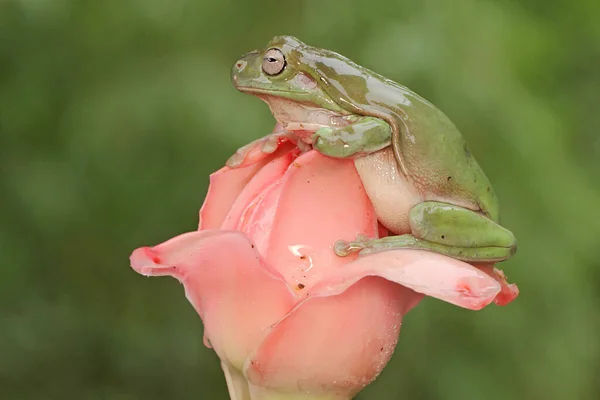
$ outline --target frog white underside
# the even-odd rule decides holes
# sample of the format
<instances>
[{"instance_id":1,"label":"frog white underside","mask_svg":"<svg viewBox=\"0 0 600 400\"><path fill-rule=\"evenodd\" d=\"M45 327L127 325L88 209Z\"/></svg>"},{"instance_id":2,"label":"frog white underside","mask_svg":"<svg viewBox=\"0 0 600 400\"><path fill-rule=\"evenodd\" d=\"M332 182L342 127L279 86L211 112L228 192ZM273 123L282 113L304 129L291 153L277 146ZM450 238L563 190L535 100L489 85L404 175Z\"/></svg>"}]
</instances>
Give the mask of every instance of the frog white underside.
<instances>
[{"instance_id":1,"label":"frog white underside","mask_svg":"<svg viewBox=\"0 0 600 400\"><path fill-rule=\"evenodd\" d=\"M410 233L409 215L410 209L415 205L423 201L422 196L398 168L391 146L379 151L363 156L354 158L355 165L364 186L365 190L373 205L379 221L389 230L397 234ZM343 127L351 124L352 116L339 114L323 108L275 96L261 96L262 100L268 104L274 117L286 132L298 132L297 137L307 143L311 143L311 134L322 127Z\"/></svg>"},{"instance_id":2,"label":"frog white underside","mask_svg":"<svg viewBox=\"0 0 600 400\"><path fill-rule=\"evenodd\" d=\"M344 115L310 104L297 102L297 101L275 96L260 96L260 98L268 104L272 114L287 132L303 132L312 133L322 127L343 127L349 125L351 122L348 115ZM310 144L310 135L298 135L301 139Z\"/></svg>"},{"instance_id":3,"label":"frog white underside","mask_svg":"<svg viewBox=\"0 0 600 400\"><path fill-rule=\"evenodd\" d=\"M409 212L413 206L423 201L422 196L406 177L398 168L391 146L379 151L363 156L354 159L355 165L367 194L373 205L377 216L380 223L393 233L399 234L410 233Z\"/></svg>"}]
</instances>

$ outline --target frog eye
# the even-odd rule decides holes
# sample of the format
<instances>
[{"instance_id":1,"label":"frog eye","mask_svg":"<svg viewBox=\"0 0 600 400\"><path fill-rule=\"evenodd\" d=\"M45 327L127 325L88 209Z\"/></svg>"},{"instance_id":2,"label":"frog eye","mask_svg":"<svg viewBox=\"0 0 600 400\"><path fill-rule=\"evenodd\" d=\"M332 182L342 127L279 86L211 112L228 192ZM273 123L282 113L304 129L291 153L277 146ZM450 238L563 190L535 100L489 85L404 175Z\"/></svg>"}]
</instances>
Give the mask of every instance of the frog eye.
<instances>
[{"instance_id":1,"label":"frog eye","mask_svg":"<svg viewBox=\"0 0 600 400\"><path fill-rule=\"evenodd\" d=\"M283 53L277 49L273 48L266 51L263 57L263 61L262 66L264 72L268 75L272 76L276 75L280 73L285 69L286 63L285 57Z\"/></svg>"}]
</instances>

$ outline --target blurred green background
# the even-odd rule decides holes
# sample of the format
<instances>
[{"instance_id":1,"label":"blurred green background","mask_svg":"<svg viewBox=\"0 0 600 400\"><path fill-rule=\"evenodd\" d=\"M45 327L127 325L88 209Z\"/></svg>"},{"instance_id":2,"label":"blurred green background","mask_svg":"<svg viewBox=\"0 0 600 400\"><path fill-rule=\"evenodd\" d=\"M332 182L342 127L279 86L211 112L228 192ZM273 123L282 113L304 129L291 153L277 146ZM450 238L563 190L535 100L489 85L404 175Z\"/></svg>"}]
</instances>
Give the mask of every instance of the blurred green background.
<instances>
[{"instance_id":1,"label":"blurred green background","mask_svg":"<svg viewBox=\"0 0 600 400\"><path fill-rule=\"evenodd\" d=\"M511 281L520 284L521 296L505 309L494 306L473 313L429 298L406 317L397 352L379 379L358 397L369 399L600 399L600 210L600 1L361 1L41 0L0 0L0 399L227 399L226 386L215 354L202 346L202 323L183 295L182 287L173 279L144 279L129 269L128 256L135 247L157 243L197 227L197 213L206 192L209 173L219 168L238 147L269 132L274 122L264 103L235 91L229 80L229 68L239 55L267 43L275 35L292 34L312 45L330 48L417 91L445 111L461 129L500 197L504 224L517 234L520 248L514 259L502 264Z\"/></svg>"}]
</instances>

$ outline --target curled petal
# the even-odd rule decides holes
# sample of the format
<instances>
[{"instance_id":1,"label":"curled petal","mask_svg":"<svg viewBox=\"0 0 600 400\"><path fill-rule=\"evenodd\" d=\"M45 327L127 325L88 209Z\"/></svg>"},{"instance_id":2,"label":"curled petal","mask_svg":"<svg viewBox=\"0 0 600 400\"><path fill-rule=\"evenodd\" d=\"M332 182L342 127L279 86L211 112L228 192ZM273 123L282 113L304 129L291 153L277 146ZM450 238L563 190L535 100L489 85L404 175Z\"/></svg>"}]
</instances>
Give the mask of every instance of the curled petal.
<instances>
[{"instance_id":1,"label":"curled petal","mask_svg":"<svg viewBox=\"0 0 600 400\"><path fill-rule=\"evenodd\" d=\"M501 285L496 279L478 268L464 262L431 252L415 250L389 250L358 257L355 261L329 273L311 290L309 296L329 296L340 293L365 276L379 276L423 294L436 298L467 309L478 310L483 308L493 301L501 290Z\"/></svg>"},{"instance_id":2,"label":"curled petal","mask_svg":"<svg viewBox=\"0 0 600 400\"><path fill-rule=\"evenodd\" d=\"M244 188L238 196L227 215L221 229L230 229L239 230L239 227L244 225L245 218L248 214L248 206L257 198L271 185L281 179L296 156L294 151L282 155L270 161L265 165L261 169L250 181Z\"/></svg>"},{"instance_id":3,"label":"curled petal","mask_svg":"<svg viewBox=\"0 0 600 400\"><path fill-rule=\"evenodd\" d=\"M226 216L238 195L255 174L259 171L261 166L257 165L253 165L245 168L233 169L224 167L210 175L210 182L207 194L199 213L199 230L218 229L222 224Z\"/></svg>"},{"instance_id":4,"label":"curled petal","mask_svg":"<svg viewBox=\"0 0 600 400\"><path fill-rule=\"evenodd\" d=\"M352 160L337 160L324 156L314 150L303 154L294 160L281 180L272 185L253 203L248 206L248 215L238 227L255 240L261 253L269 265L279 269L289 285L298 289L298 293L304 295L326 270L341 268L354 259L354 255L344 258L337 257L331 248L338 239L354 239L358 233L376 238L378 234L377 219L372 206L364 190Z\"/></svg>"},{"instance_id":5,"label":"curled petal","mask_svg":"<svg viewBox=\"0 0 600 400\"><path fill-rule=\"evenodd\" d=\"M251 384L266 388L273 387L298 392L310 392L318 397L319 393L335 394L341 398L350 398L367 385L378 375L390 359L396 345L404 313L418 295L410 290L378 277L370 277L361 280L340 295L324 298L311 298L306 300L287 317L274 326L267 337L245 365L245 373Z\"/></svg>"},{"instance_id":6,"label":"curled petal","mask_svg":"<svg viewBox=\"0 0 600 400\"><path fill-rule=\"evenodd\" d=\"M221 359L234 368L241 369L245 358L260 342L270 326L288 312L293 306L293 297L279 274L266 267L247 236L239 232L223 231L197 231L178 236L157 246L135 249L130 258L133 269L146 276L170 275L179 280L184 286L187 297L202 318L205 326L205 335Z\"/></svg>"},{"instance_id":7,"label":"curled petal","mask_svg":"<svg viewBox=\"0 0 600 400\"><path fill-rule=\"evenodd\" d=\"M255 175L267 164L283 155L295 151L294 146L290 143L286 143L280 147L277 151L271 154L266 154L254 163L241 168L234 168L224 167L210 175L210 182L207 194L199 213L199 230L217 229L221 227L226 217L238 196Z\"/></svg>"}]
</instances>

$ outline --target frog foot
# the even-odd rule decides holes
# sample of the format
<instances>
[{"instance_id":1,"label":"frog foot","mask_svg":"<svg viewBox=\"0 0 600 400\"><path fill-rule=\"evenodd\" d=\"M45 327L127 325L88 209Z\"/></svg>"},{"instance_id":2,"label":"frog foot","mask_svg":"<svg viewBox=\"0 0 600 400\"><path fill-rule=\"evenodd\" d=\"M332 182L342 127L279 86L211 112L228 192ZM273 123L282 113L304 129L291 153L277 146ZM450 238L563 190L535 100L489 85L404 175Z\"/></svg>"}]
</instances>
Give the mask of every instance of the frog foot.
<instances>
[{"instance_id":1,"label":"frog foot","mask_svg":"<svg viewBox=\"0 0 600 400\"><path fill-rule=\"evenodd\" d=\"M238 149L226 162L226 166L233 169L245 166L251 164L261 158L266 154L272 154L284 143L288 141L295 142L298 140L293 133L283 130L272 133L254 141Z\"/></svg>"},{"instance_id":2,"label":"frog foot","mask_svg":"<svg viewBox=\"0 0 600 400\"><path fill-rule=\"evenodd\" d=\"M342 139L341 135L334 129L327 127L322 127L315 132L312 138L313 147L322 154L332 157L340 158L344 158L352 155L352 151L350 151L348 143Z\"/></svg>"},{"instance_id":3,"label":"frog foot","mask_svg":"<svg viewBox=\"0 0 600 400\"><path fill-rule=\"evenodd\" d=\"M339 257L344 257L354 253L359 252L359 255L365 255L375 253L382 251L400 248L413 249L426 249L428 248L422 244L424 243L408 233L404 235L396 236L390 236L376 239L370 238L364 235L358 235L355 241L345 242L347 241L339 240L334 244L334 251Z\"/></svg>"},{"instance_id":4,"label":"frog foot","mask_svg":"<svg viewBox=\"0 0 600 400\"><path fill-rule=\"evenodd\" d=\"M340 257L345 257L351 254L362 251L362 250L367 248L372 240L367 235L359 234L354 241L348 241L340 240L336 241L333 248L336 255Z\"/></svg>"},{"instance_id":5,"label":"frog foot","mask_svg":"<svg viewBox=\"0 0 600 400\"><path fill-rule=\"evenodd\" d=\"M321 127L314 134L312 139L314 148L321 153L327 156L338 158L350 158L378 151L390 145L391 143L391 128L388 123L378 118L370 117L360 117L354 119L352 124L342 127Z\"/></svg>"}]
</instances>

